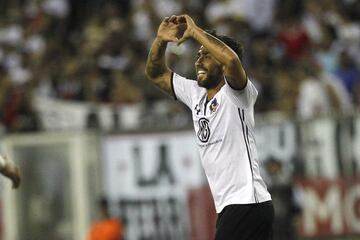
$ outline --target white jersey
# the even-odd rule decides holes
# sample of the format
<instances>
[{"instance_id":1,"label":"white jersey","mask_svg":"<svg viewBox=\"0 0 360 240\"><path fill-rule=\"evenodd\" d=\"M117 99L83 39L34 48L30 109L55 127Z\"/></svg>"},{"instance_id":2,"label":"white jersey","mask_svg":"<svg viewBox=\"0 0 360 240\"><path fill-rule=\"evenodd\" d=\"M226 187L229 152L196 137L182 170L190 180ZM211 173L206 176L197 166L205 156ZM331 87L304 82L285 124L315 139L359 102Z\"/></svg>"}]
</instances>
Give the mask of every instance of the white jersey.
<instances>
[{"instance_id":1,"label":"white jersey","mask_svg":"<svg viewBox=\"0 0 360 240\"><path fill-rule=\"evenodd\" d=\"M172 76L172 85L175 98L181 101L191 109L194 127L197 137L201 162L205 171L214 200L217 213L220 213L225 206L232 204L242 204L257 203L271 200L271 197L261 176L254 136L254 104L258 94L256 89L249 79L245 88L239 91L233 89L226 83L216 94L210 101L206 102L207 96L206 89L198 86L197 81L190 80L173 73Z\"/></svg>"}]
</instances>

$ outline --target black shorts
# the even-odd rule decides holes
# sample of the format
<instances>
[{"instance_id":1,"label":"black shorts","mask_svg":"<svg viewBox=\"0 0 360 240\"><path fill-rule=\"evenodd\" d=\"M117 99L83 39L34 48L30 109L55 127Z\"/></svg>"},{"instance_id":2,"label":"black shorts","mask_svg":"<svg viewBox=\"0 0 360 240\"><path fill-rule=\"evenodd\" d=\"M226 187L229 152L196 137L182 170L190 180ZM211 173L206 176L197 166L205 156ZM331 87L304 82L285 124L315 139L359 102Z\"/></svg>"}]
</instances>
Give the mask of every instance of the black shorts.
<instances>
[{"instance_id":1,"label":"black shorts","mask_svg":"<svg viewBox=\"0 0 360 240\"><path fill-rule=\"evenodd\" d=\"M216 233L215 240L273 240L273 234L272 227L274 219L274 209L271 201L261 203L253 204L238 204L230 205L226 206L218 216L216 227Z\"/></svg>"}]
</instances>

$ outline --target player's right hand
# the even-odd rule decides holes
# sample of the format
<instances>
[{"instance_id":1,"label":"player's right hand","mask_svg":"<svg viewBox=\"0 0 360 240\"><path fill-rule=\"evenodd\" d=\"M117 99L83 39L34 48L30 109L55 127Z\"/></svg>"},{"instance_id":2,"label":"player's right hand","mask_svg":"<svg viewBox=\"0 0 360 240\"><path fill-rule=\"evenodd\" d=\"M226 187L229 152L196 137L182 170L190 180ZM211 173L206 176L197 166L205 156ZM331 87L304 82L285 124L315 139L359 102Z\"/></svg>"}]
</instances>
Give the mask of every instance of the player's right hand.
<instances>
[{"instance_id":1,"label":"player's right hand","mask_svg":"<svg viewBox=\"0 0 360 240\"><path fill-rule=\"evenodd\" d=\"M157 34L157 38L158 38L163 41L168 42L177 42L182 36L182 35L186 28L186 24L177 22L177 16L174 15L170 17L165 17L165 18L161 23L158 30Z\"/></svg>"}]
</instances>

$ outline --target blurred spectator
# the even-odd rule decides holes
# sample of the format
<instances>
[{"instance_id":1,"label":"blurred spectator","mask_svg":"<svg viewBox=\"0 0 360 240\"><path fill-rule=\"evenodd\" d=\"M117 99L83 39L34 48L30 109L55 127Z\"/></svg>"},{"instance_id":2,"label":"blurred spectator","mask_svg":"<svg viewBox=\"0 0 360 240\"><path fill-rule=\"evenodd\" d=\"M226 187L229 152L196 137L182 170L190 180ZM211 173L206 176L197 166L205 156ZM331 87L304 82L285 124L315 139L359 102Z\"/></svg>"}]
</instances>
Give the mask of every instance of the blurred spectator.
<instances>
[{"instance_id":1,"label":"blurred spectator","mask_svg":"<svg viewBox=\"0 0 360 240\"><path fill-rule=\"evenodd\" d=\"M318 71L319 77L324 83L326 85L328 93L330 96L330 100L333 105L334 111L335 109L334 113L338 112L341 113L348 113L352 111L353 110L353 106L351 98L351 94L348 93L344 85L339 78L335 75L331 73L329 73L323 70L319 66L315 65L316 71Z\"/></svg>"},{"instance_id":2,"label":"blurred spectator","mask_svg":"<svg viewBox=\"0 0 360 240\"><path fill-rule=\"evenodd\" d=\"M291 115L296 114L296 99L313 88L320 91L317 102L323 102L322 108L331 109L319 113L343 111L353 104L358 110L360 99L359 93L360 49L359 1L335 0L303 0L299 1L285 0L244 0L199 1L129 0L94 0L86 2L59 0L30 0L26 1L0 1L0 65L2 69L0 73L0 103L3 121L4 114L14 111L5 108L18 104L8 102L8 97L15 92L20 92L23 85L32 86L27 90L36 95L76 101L82 101L115 106L128 103L144 102L151 105L155 101L165 101L162 93L145 81L143 72L147 51L156 31L157 26L165 16L185 12L190 13L204 28L215 29L221 34L226 34L241 40L245 48L243 63L249 71L247 75L255 81L259 90L259 100L255 108L262 112L276 110ZM194 68L190 63L194 57L193 52L197 45L189 41L187 48L171 46L167 55L172 68L190 78L194 76ZM301 72L302 59L310 54L317 61L320 69L316 76L309 76ZM10 128L9 121L11 113L7 118L6 126ZM343 91L344 85L347 93Z\"/></svg>"},{"instance_id":3,"label":"blurred spectator","mask_svg":"<svg viewBox=\"0 0 360 240\"><path fill-rule=\"evenodd\" d=\"M8 90L2 94L6 95L3 100L3 110L1 113L1 122L6 128L7 132L22 132L37 131L41 130L41 126L39 118L35 110L32 105L32 94L31 90L28 85L18 86L14 87L5 82L5 83L1 86Z\"/></svg>"},{"instance_id":4,"label":"blurred spectator","mask_svg":"<svg viewBox=\"0 0 360 240\"><path fill-rule=\"evenodd\" d=\"M320 1L316 1L306 0L304 2L304 12L302 16L302 24L312 42L315 43L319 43L321 40L323 36L323 32L321 30L322 25L321 18L321 6Z\"/></svg>"},{"instance_id":5,"label":"blurred spectator","mask_svg":"<svg viewBox=\"0 0 360 240\"><path fill-rule=\"evenodd\" d=\"M121 221L120 220L115 218L111 218L109 211L109 205L108 201L104 198L99 201L99 203L100 219L92 225L89 231L88 237L87 240L123 240L124 238L124 228Z\"/></svg>"},{"instance_id":6,"label":"blurred spectator","mask_svg":"<svg viewBox=\"0 0 360 240\"><path fill-rule=\"evenodd\" d=\"M99 130L101 129L101 125L98 114L98 110L97 106L91 106L89 111L87 115L86 124L86 128L89 129L95 130Z\"/></svg>"},{"instance_id":7,"label":"blurred spectator","mask_svg":"<svg viewBox=\"0 0 360 240\"><path fill-rule=\"evenodd\" d=\"M276 0L247 0L245 4L249 6L246 14L247 16L247 21L248 21L250 25L252 30L256 32L266 32L270 30L273 25L274 13L274 8L276 5Z\"/></svg>"},{"instance_id":8,"label":"blurred spectator","mask_svg":"<svg viewBox=\"0 0 360 240\"><path fill-rule=\"evenodd\" d=\"M339 35L339 40L341 43L344 49L347 53L355 62L359 67L360 65L360 57L358 53L360 52L360 24L357 22L350 20L350 16L348 11L343 10L341 13L342 13L341 18L337 24L336 26L338 37Z\"/></svg>"},{"instance_id":9,"label":"blurred spectator","mask_svg":"<svg viewBox=\"0 0 360 240\"><path fill-rule=\"evenodd\" d=\"M274 231L274 239L279 240L292 240L296 239L296 232L294 222L298 213L298 209L295 205L292 186L292 179L291 170L284 167L290 163L283 162L273 158L270 158L265 162L266 178L268 184L269 190L271 194L275 210Z\"/></svg>"},{"instance_id":10,"label":"blurred spectator","mask_svg":"<svg viewBox=\"0 0 360 240\"><path fill-rule=\"evenodd\" d=\"M325 72L334 73L338 67L339 63L339 53L340 49L338 49L336 38L336 34L335 30L332 26L328 25L323 25L322 28L322 34L321 38L318 42L317 44L317 48L315 48L316 51L314 55L316 59L320 66Z\"/></svg>"},{"instance_id":11,"label":"blurred spectator","mask_svg":"<svg viewBox=\"0 0 360 240\"><path fill-rule=\"evenodd\" d=\"M283 20L280 24L280 30L278 36L278 42L284 50L284 54L286 58L290 60L295 61L302 57L307 50L310 46L310 39L307 33L299 20L295 17L290 17Z\"/></svg>"},{"instance_id":12,"label":"blurred spectator","mask_svg":"<svg viewBox=\"0 0 360 240\"><path fill-rule=\"evenodd\" d=\"M142 93L139 88L138 88L131 83L130 79L129 79L119 71L117 72L113 72L112 77L114 84L110 94L111 94L111 102L119 104L120 103L133 103L141 101L143 97Z\"/></svg>"},{"instance_id":13,"label":"blurred spectator","mask_svg":"<svg viewBox=\"0 0 360 240\"><path fill-rule=\"evenodd\" d=\"M358 68L356 66L353 60L346 52L342 52L340 56L339 63L339 68L336 70L336 74L341 80L345 86L349 94L355 98L353 99L357 98L356 93L356 89L359 85L360 81L360 72Z\"/></svg>"},{"instance_id":14,"label":"blurred spectator","mask_svg":"<svg viewBox=\"0 0 360 240\"><path fill-rule=\"evenodd\" d=\"M349 112L351 108L350 98L339 80L327 73L324 73L317 63L312 59L305 58L302 65L297 73L300 76L301 80L299 88L299 93L297 105L298 107L298 116L302 118L310 118L322 115L339 112Z\"/></svg>"},{"instance_id":15,"label":"blurred spectator","mask_svg":"<svg viewBox=\"0 0 360 240\"><path fill-rule=\"evenodd\" d=\"M67 16L69 12L69 8L68 1L64 0L44 0L42 4L42 8L44 11L46 13L56 18L62 19L67 17Z\"/></svg>"},{"instance_id":16,"label":"blurred spectator","mask_svg":"<svg viewBox=\"0 0 360 240\"><path fill-rule=\"evenodd\" d=\"M288 116L292 116L296 115L297 104L297 100L299 93L299 87L301 80L301 76L297 73L299 72L298 67L291 65L284 65L284 67L277 69L277 72L275 74L274 84L277 86L276 91L274 94L275 96L274 101L274 105L272 109L282 112L288 115Z\"/></svg>"}]
</instances>

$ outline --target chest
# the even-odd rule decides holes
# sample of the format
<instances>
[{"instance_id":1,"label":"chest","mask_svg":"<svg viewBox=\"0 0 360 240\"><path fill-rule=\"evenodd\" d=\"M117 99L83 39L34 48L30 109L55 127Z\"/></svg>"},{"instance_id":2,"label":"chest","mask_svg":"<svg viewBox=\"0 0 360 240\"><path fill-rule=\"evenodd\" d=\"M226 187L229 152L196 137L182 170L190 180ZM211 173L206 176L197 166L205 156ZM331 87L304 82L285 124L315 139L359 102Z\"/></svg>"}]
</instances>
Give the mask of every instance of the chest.
<instances>
[{"instance_id":1,"label":"chest","mask_svg":"<svg viewBox=\"0 0 360 240\"><path fill-rule=\"evenodd\" d=\"M228 127L226 124L228 121L231 125L235 125L241 121L251 126L255 125L254 124L254 113L252 107L251 109L236 105L232 101L222 94L218 94L210 100L207 100L205 95L199 98L193 102L192 107L192 117L194 124L200 122L204 121L200 119L205 119L211 125L216 125L220 123Z\"/></svg>"},{"instance_id":2,"label":"chest","mask_svg":"<svg viewBox=\"0 0 360 240\"><path fill-rule=\"evenodd\" d=\"M217 95L212 99L207 102L205 98L201 98L197 101L193 103L192 110L192 114L194 129L200 144L206 144L213 143L224 139L224 137L231 138L234 134L237 135L244 128L248 125L244 119L250 120L251 119L247 111L241 109L234 104L225 96Z\"/></svg>"},{"instance_id":3,"label":"chest","mask_svg":"<svg viewBox=\"0 0 360 240\"><path fill-rule=\"evenodd\" d=\"M206 99L206 96L204 96L195 101L192 107L192 117L194 121L195 121L201 118L209 118L207 119L213 118L217 115L221 115L224 111L223 106L223 100L221 96L214 97L213 99L209 100Z\"/></svg>"}]
</instances>

